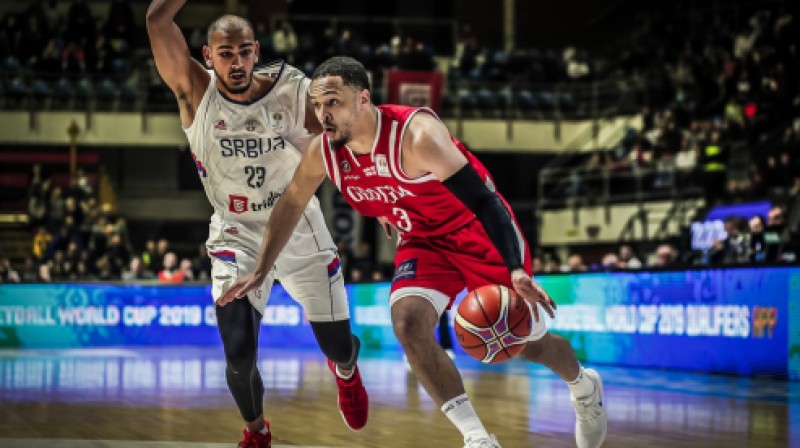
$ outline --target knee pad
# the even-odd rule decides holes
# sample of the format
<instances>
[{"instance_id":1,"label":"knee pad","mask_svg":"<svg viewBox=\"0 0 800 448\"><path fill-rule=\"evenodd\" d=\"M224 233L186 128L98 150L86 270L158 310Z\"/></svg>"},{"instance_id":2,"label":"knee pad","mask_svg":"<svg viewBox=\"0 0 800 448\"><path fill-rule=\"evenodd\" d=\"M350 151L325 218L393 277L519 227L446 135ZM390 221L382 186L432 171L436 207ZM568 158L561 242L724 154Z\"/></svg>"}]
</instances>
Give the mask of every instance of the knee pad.
<instances>
[{"instance_id":1,"label":"knee pad","mask_svg":"<svg viewBox=\"0 0 800 448\"><path fill-rule=\"evenodd\" d=\"M324 322L310 322L319 346L325 356L333 361L342 368L349 367L355 364L360 348L360 342L358 338L350 332L349 320L344 321Z\"/></svg>"}]
</instances>

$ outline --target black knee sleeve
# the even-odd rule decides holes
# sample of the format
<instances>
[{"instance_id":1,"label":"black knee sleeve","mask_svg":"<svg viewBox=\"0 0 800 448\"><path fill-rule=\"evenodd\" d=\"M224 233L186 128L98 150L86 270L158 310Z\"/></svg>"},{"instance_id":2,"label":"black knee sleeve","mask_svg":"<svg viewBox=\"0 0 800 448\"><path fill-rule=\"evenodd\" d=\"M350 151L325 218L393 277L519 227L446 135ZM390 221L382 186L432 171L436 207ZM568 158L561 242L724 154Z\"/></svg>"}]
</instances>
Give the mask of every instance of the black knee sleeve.
<instances>
[{"instance_id":1,"label":"black knee sleeve","mask_svg":"<svg viewBox=\"0 0 800 448\"><path fill-rule=\"evenodd\" d=\"M450 332L449 315L447 311L444 311L440 317L438 326L439 344L443 349L448 349L453 350L453 345L452 338Z\"/></svg>"},{"instance_id":2,"label":"black knee sleeve","mask_svg":"<svg viewBox=\"0 0 800 448\"><path fill-rule=\"evenodd\" d=\"M340 368L348 370L352 368L356 363L360 347L360 342L356 336L351 333L349 318L345 320L329 322L310 322L313 331L319 346L326 357L335 362Z\"/></svg>"},{"instance_id":3,"label":"black knee sleeve","mask_svg":"<svg viewBox=\"0 0 800 448\"><path fill-rule=\"evenodd\" d=\"M226 379L230 390L243 418L249 422L255 421L263 412L263 401L264 387L257 365L258 335L261 317L246 298L232 302L223 307L215 306L219 331L222 339L226 361Z\"/></svg>"}]
</instances>

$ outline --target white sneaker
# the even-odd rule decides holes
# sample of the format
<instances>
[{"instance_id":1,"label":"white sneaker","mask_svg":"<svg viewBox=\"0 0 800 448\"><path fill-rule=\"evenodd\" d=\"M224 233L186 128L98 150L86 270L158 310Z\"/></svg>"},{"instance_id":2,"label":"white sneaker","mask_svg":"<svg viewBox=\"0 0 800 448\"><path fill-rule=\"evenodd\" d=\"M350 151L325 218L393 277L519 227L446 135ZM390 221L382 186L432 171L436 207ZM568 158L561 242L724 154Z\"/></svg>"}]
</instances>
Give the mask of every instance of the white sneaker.
<instances>
[{"instance_id":1,"label":"white sneaker","mask_svg":"<svg viewBox=\"0 0 800 448\"><path fill-rule=\"evenodd\" d=\"M603 386L601 377L594 369L585 369L584 373L594 384L594 392L587 397L580 399L573 397L571 399L576 412L576 420L575 433L576 443L578 448L597 448L602 445L607 433L607 414L603 404Z\"/></svg>"},{"instance_id":2,"label":"white sneaker","mask_svg":"<svg viewBox=\"0 0 800 448\"><path fill-rule=\"evenodd\" d=\"M473 438L469 437L465 438L465 443L464 448L501 448L496 438L493 434L490 434L488 438L487 437Z\"/></svg>"}]
</instances>

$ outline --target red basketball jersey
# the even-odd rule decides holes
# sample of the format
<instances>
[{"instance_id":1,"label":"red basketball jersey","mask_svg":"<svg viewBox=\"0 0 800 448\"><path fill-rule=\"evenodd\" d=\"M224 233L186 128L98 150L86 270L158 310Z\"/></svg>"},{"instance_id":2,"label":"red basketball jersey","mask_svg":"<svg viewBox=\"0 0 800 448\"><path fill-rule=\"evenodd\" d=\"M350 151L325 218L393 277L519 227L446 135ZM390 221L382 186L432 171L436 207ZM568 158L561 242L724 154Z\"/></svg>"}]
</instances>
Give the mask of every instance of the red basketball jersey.
<instances>
[{"instance_id":1,"label":"red basketball jersey","mask_svg":"<svg viewBox=\"0 0 800 448\"><path fill-rule=\"evenodd\" d=\"M406 127L415 113L434 113L431 109L394 105L378 106L377 134L371 153L360 155L353 153L346 145L338 148L331 148L326 133L322 139L322 152L328 175L349 203L361 214L371 217L384 216L406 236L426 237L446 234L462 228L476 219L475 215L431 173L415 178L409 178L402 170L400 154ZM490 189L494 191L493 181L488 171L462 143L453 138L453 142L464 155Z\"/></svg>"}]
</instances>

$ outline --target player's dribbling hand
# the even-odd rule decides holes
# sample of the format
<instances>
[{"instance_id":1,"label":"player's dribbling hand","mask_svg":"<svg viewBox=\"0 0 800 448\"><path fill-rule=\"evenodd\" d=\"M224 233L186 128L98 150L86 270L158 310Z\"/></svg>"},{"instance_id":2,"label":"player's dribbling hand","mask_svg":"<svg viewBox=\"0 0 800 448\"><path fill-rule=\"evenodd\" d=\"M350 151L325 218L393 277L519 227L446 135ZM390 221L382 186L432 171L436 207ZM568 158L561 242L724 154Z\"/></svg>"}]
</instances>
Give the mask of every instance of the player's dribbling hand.
<instances>
[{"instance_id":1,"label":"player's dribbling hand","mask_svg":"<svg viewBox=\"0 0 800 448\"><path fill-rule=\"evenodd\" d=\"M520 295L532 305L533 317L537 323L539 320L539 312L537 304L539 304L551 318L555 318L554 312L557 306L552 299L537 282L522 269L516 269L511 273L512 279L512 283L516 292Z\"/></svg>"},{"instance_id":2,"label":"player's dribbling hand","mask_svg":"<svg viewBox=\"0 0 800 448\"><path fill-rule=\"evenodd\" d=\"M217 301L217 305L224 306L228 303L234 300L243 298L251 291L252 291L259 287L264 281L264 277L256 273L258 272L252 272L237 279L222 295Z\"/></svg>"},{"instance_id":3,"label":"player's dribbling hand","mask_svg":"<svg viewBox=\"0 0 800 448\"><path fill-rule=\"evenodd\" d=\"M381 225L388 240L392 238L392 229L397 230L388 219L384 216L380 216L376 218Z\"/></svg>"}]
</instances>

